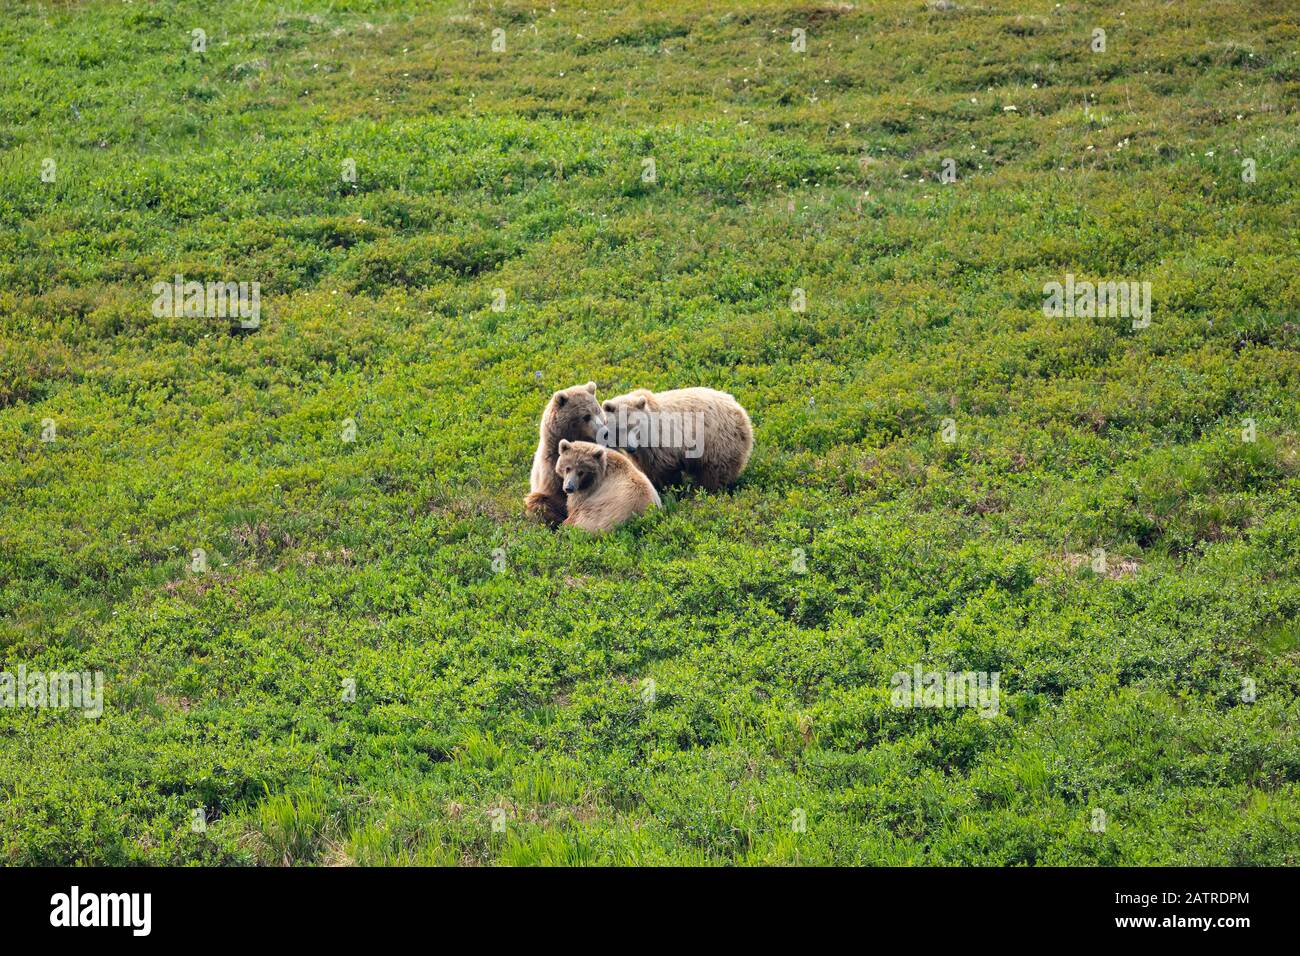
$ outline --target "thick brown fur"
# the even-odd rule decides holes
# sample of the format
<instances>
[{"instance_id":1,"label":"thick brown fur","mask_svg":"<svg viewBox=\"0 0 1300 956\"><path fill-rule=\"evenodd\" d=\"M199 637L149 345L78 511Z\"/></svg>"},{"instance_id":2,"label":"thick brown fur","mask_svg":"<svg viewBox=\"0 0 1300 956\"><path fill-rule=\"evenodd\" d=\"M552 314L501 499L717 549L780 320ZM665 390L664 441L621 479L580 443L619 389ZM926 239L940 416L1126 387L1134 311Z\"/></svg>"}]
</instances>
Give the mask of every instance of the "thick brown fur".
<instances>
[{"instance_id":1,"label":"thick brown fur","mask_svg":"<svg viewBox=\"0 0 1300 956\"><path fill-rule=\"evenodd\" d=\"M568 515L563 524L576 526L593 533L600 533L614 529L633 517L661 504L660 499L649 479L625 456L619 452L591 442L562 440L558 445L559 455L555 471L567 493Z\"/></svg>"},{"instance_id":2,"label":"thick brown fur","mask_svg":"<svg viewBox=\"0 0 1300 956\"><path fill-rule=\"evenodd\" d=\"M530 493L524 498L525 510L530 516L552 525L561 524L567 515L566 500L561 481L555 470L559 453L558 446L561 440L593 440L603 423L601 408L595 397L596 386L594 381L555 392L551 397L542 415L539 439L531 470Z\"/></svg>"},{"instance_id":3,"label":"thick brown fur","mask_svg":"<svg viewBox=\"0 0 1300 956\"><path fill-rule=\"evenodd\" d=\"M706 388L695 387L655 393L642 388L603 402L605 420L614 444L630 456L659 489L681 481L684 475L689 475L707 490L714 491L733 484L746 467L753 447L752 423L744 408L729 394ZM667 427L660 427L657 446L652 440L649 425L651 415L661 422L669 420L664 413L675 413L679 418L699 415L699 429L694 436L694 450L685 442L666 444L665 439L673 437ZM619 428L620 406L627 406L621 418L629 424L625 430ZM688 455L693 450L700 452L698 458Z\"/></svg>"}]
</instances>

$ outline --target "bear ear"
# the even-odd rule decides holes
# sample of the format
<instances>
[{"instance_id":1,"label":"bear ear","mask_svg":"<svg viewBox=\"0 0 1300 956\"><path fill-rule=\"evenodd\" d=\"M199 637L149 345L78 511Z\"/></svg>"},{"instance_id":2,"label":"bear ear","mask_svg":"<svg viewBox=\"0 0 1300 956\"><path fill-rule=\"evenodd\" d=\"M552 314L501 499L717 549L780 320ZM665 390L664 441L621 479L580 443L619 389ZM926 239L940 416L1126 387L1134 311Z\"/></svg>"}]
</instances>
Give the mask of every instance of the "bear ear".
<instances>
[{"instance_id":1,"label":"bear ear","mask_svg":"<svg viewBox=\"0 0 1300 956\"><path fill-rule=\"evenodd\" d=\"M646 400L645 396L639 396L634 399L633 404L635 408L644 409L646 406Z\"/></svg>"},{"instance_id":2,"label":"bear ear","mask_svg":"<svg viewBox=\"0 0 1300 956\"><path fill-rule=\"evenodd\" d=\"M571 442L566 439L562 439L559 443L558 448L560 452L564 452L568 450L571 446Z\"/></svg>"},{"instance_id":3,"label":"bear ear","mask_svg":"<svg viewBox=\"0 0 1300 956\"><path fill-rule=\"evenodd\" d=\"M561 392L555 392L554 398L557 407L563 407L567 401L567 396Z\"/></svg>"},{"instance_id":4,"label":"bear ear","mask_svg":"<svg viewBox=\"0 0 1300 956\"><path fill-rule=\"evenodd\" d=\"M603 446L599 446L595 454L597 461L603 463L606 457L606 453L607 449Z\"/></svg>"},{"instance_id":5,"label":"bear ear","mask_svg":"<svg viewBox=\"0 0 1300 956\"><path fill-rule=\"evenodd\" d=\"M596 384L594 381L590 381L584 386L587 392L594 395L596 391Z\"/></svg>"}]
</instances>

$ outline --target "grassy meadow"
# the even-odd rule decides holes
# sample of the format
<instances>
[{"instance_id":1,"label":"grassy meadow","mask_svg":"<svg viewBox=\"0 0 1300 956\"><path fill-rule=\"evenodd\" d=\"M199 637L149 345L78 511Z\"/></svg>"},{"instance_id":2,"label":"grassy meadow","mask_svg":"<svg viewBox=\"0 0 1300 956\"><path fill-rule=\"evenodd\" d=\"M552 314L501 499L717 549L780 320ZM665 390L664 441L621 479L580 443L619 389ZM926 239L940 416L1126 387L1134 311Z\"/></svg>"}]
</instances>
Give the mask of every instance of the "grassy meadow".
<instances>
[{"instance_id":1,"label":"grassy meadow","mask_svg":"<svg viewBox=\"0 0 1300 956\"><path fill-rule=\"evenodd\" d=\"M999 865L1300 864L1300 12L1285 0L745 2L46 2L0 5L0 672L101 671L103 716L28 706L0 707L0 864L702 864ZM531 524L521 512L540 413L552 390L594 379L601 396L702 384L733 393L754 418L756 446L748 471L729 492L671 491L662 508L603 538ZM185 280L261 283L261 326L154 313L154 283ZM890 676L914 669L1000 674L1000 710L894 707ZM1044 284L1076 280L1150 282L1151 320L1045 315Z\"/></svg>"}]
</instances>

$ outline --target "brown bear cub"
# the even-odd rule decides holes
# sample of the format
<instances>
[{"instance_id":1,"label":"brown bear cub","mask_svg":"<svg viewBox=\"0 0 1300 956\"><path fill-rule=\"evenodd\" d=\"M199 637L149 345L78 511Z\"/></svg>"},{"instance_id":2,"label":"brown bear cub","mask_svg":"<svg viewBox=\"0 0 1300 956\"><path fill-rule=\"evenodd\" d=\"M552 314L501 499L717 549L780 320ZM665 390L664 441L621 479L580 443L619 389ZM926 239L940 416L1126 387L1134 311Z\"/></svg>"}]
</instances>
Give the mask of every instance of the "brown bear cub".
<instances>
[{"instance_id":1,"label":"brown bear cub","mask_svg":"<svg viewBox=\"0 0 1300 956\"><path fill-rule=\"evenodd\" d=\"M534 457L531 474L531 490L524 500L526 513L556 526L566 518L566 498L556 467L559 454L558 444L563 440L593 440L603 425L603 414L595 396L596 386L594 381L555 392L545 408L540 425L540 440Z\"/></svg>"},{"instance_id":2,"label":"brown bear cub","mask_svg":"<svg viewBox=\"0 0 1300 956\"><path fill-rule=\"evenodd\" d=\"M650 508L661 504L659 496L648 479L627 457L615 450L590 442L561 440L558 445L559 455L555 471L567 496L568 515L564 522L596 534L613 529Z\"/></svg>"},{"instance_id":3,"label":"brown bear cub","mask_svg":"<svg viewBox=\"0 0 1300 956\"><path fill-rule=\"evenodd\" d=\"M681 481L686 474L711 492L734 483L747 465L753 446L753 426L745 409L729 394L707 388L695 387L655 393L642 388L603 402L605 424L597 440L625 451L659 489Z\"/></svg>"}]
</instances>

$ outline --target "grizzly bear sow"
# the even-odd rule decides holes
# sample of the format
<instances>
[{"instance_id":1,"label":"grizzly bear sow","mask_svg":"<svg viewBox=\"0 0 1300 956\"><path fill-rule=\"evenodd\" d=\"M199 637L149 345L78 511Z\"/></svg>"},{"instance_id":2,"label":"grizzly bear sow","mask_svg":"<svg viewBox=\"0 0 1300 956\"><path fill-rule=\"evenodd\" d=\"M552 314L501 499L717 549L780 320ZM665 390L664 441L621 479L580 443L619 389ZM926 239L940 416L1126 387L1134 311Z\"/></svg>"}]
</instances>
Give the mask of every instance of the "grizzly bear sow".
<instances>
[{"instance_id":1,"label":"grizzly bear sow","mask_svg":"<svg viewBox=\"0 0 1300 956\"><path fill-rule=\"evenodd\" d=\"M751 420L742 406L729 394L707 388L695 387L655 393L642 388L604 401L605 427L598 433L598 440L626 451L658 489L679 482L686 473L711 492L733 483L745 469L754 444Z\"/></svg>"},{"instance_id":2,"label":"grizzly bear sow","mask_svg":"<svg viewBox=\"0 0 1300 956\"><path fill-rule=\"evenodd\" d=\"M561 481L555 470L559 452L558 445L562 440L593 440L603 423L601 408L595 397L596 386L594 381L555 392L544 410L540 427L540 439L532 464L530 493L525 498L525 509L528 514L556 526L566 517L566 501Z\"/></svg>"},{"instance_id":3,"label":"grizzly bear sow","mask_svg":"<svg viewBox=\"0 0 1300 956\"><path fill-rule=\"evenodd\" d=\"M559 456L555 470L567 495L568 516L564 522L596 533L611 530L651 507L661 505L659 497L649 480L627 457L616 451L591 442L561 440L558 445Z\"/></svg>"}]
</instances>

